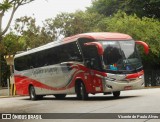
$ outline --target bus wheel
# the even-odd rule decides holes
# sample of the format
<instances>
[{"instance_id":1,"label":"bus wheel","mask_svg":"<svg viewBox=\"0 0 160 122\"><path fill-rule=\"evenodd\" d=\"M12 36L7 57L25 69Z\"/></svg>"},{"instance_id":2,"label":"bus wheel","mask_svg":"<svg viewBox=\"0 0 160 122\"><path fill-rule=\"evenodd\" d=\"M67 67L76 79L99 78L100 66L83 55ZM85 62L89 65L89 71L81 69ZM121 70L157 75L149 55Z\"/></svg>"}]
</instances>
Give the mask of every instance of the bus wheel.
<instances>
[{"instance_id":1,"label":"bus wheel","mask_svg":"<svg viewBox=\"0 0 160 122\"><path fill-rule=\"evenodd\" d=\"M30 86L29 89L29 93L31 101L32 100L37 100L38 96L36 95L34 86Z\"/></svg>"},{"instance_id":2,"label":"bus wheel","mask_svg":"<svg viewBox=\"0 0 160 122\"><path fill-rule=\"evenodd\" d=\"M37 99L42 100L43 99L43 95L37 95Z\"/></svg>"},{"instance_id":3,"label":"bus wheel","mask_svg":"<svg viewBox=\"0 0 160 122\"><path fill-rule=\"evenodd\" d=\"M77 98L81 100L86 100L88 97L88 92L87 94L86 89L83 83L82 82L78 82L76 86L76 90Z\"/></svg>"},{"instance_id":4,"label":"bus wheel","mask_svg":"<svg viewBox=\"0 0 160 122\"><path fill-rule=\"evenodd\" d=\"M120 91L115 91L117 92L113 92L113 96L116 98L118 98L120 95Z\"/></svg>"},{"instance_id":5,"label":"bus wheel","mask_svg":"<svg viewBox=\"0 0 160 122\"><path fill-rule=\"evenodd\" d=\"M56 94L54 95L56 99L61 99L65 98L66 94Z\"/></svg>"}]
</instances>

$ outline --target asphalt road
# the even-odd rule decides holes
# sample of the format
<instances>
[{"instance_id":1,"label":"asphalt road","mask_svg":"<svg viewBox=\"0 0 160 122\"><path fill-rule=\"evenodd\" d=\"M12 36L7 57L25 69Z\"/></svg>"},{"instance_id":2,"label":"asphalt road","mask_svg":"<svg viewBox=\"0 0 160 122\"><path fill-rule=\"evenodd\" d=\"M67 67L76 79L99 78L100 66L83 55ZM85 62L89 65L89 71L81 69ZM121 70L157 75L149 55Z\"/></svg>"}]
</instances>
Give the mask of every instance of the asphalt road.
<instances>
[{"instance_id":1,"label":"asphalt road","mask_svg":"<svg viewBox=\"0 0 160 122\"><path fill-rule=\"evenodd\" d=\"M0 101L0 113L24 113L22 114L29 113L73 113L72 114L59 114L61 115L59 116L63 116L71 118L78 117L77 122L80 121L86 121L97 122L98 117L98 114L89 114L92 113L126 113L123 115L127 116L129 112L130 113L135 113L136 116L141 113L147 113L152 114L157 113L155 114L159 116L159 119L152 119L148 118L140 119L132 119L129 121L148 122L156 122L160 121L160 88L156 88L152 89L144 89L140 90L124 91L121 92L121 96L117 99L113 98L113 96L111 95L102 95L104 94L91 95L89 99L86 101L77 100L76 96L74 95L68 95L65 99L61 100L57 100L52 96L48 96L44 97L44 99L37 101L33 101L29 100L29 97L21 97L5 98L1 98ZM111 121L121 121L128 122L128 119L100 119L98 121L102 121L106 122ZM63 121L68 122L73 122L76 120L72 119L58 119L50 120L52 119L46 121L49 121L54 122L52 121L61 122ZM86 120L78 119L82 117L84 118L88 116L88 114L95 119L85 119ZM51 114L52 117L57 117L58 115ZM39 120L35 120L33 121L42 122ZM28 121L26 120L18 120L20 121ZM0 120L0 122L2 122L2 120ZM76 113L78 114L73 114L74 113ZM97 115L97 119L94 118L96 118Z\"/></svg>"}]
</instances>

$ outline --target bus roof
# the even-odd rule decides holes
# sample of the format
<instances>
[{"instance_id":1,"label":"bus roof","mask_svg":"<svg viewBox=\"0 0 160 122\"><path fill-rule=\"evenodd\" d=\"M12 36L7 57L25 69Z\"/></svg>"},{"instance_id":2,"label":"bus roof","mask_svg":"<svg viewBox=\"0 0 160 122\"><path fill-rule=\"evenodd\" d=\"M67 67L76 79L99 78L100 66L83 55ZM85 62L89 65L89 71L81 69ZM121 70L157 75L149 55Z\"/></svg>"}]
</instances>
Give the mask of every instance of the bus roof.
<instances>
[{"instance_id":1,"label":"bus roof","mask_svg":"<svg viewBox=\"0 0 160 122\"><path fill-rule=\"evenodd\" d=\"M132 39L132 37L126 34L121 33L107 32L93 32L91 33L85 33L79 34L69 37L64 38L63 41L71 41L76 39L77 38L90 38L96 40L107 40L105 41L110 40L118 40L116 41L121 40L127 40Z\"/></svg>"},{"instance_id":2,"label":"bus roof","mask_svg":"<svg viewBox=\"0 0 160 122\"><path fill-rule=\"evenodd\" d=\"M107 32L92 32L90 33L86 33L78 34L73 36L67 37L63 39L60 41L52 42L42 46L32 49L28 51L22 52L24 53L17 54L16 53L15 58L18 57L29 54L39 51L50 48L56 46L63 44L63 43L72 42L78 39L79 38L87 38L95 40L118 40L116 41L121 40L128 40L132 39L132 37L126 34L119 33Z\"/></svg>"}]
</instances>

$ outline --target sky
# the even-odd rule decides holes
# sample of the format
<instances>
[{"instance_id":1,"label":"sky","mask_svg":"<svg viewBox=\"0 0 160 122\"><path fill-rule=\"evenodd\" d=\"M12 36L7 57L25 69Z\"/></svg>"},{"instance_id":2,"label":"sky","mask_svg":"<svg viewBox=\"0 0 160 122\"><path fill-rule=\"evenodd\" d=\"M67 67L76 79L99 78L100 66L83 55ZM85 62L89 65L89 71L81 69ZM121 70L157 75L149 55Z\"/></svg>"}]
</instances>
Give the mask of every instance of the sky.
<instances>
[{"instance_id":1,"label":"sky","mask_svg":"<svg viewBox=\"0 0 160 122\"><path fill-rule=\"evenodd\" d=\"M91 1L93 0L35 0L35 1L20 7L18 9L15 14L13 19L12 22L11 26L13 26L14 22L15 19L24 16L31 16L36 18L37 25L42 25L42 21L43 21L48 18L52 18L54 17L58 14L62 12L75 12L77 10L86 10L86 7L89 7L91 5ZM3 28L5 27L8 21L7 21L9 18L10 11L8 11L7 14L5 14L3 21ZM2 1L4 0L0 0L0 4Z\"/></svg>"}]
</instances>

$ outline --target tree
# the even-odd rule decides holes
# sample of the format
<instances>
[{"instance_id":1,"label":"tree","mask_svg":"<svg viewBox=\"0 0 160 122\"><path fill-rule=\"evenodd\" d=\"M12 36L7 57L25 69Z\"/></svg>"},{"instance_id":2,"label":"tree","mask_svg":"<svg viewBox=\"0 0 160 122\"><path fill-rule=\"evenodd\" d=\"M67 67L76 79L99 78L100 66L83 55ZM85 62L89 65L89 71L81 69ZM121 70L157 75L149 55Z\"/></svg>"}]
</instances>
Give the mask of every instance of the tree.
<instances>
[{"instance_id":1,"label":"tree","mask_svg":"<svg viewBox=\"0 0 160 122\"><path fill-rule=\"evenodd\" d=\"M1 2L0 5L0 45L4 45L2 44L1 44L3 36L7 31L8 30L14 15L17 9L21 6L31 2L35 0L3 0L2 4ZM12 9L11 16L10 14L10 19L9 19L5 28L3 30L2 27L2 21L5 13L9 11L7 10L9 10ZM0 87L1 85L1 60L2 56L1 51L3 49L0 49Z\"/></svg>"},{"instance_id":2,"label":"tree","mask_svg":"<svg viewBox=\"0 0 160 122\"><path fill-rule=\"evenodd\" d=\"M54 33L50 34L51 33L48 33L47 27L41 27L36 25L36 19L31 17L24 16L24 17L17 18L14 26L14 30L16 34L20 36L23 41L24 50L26 50L28 48L34 48L45 44L49 42L53 41L54 37L55 37Z\"/></svg>"},{"instance_id":3,"label":"tree","mask_svg":"<svg viewBox=\"0 0 160 122\"><path fill-rule=\"evenodd\" d=\"M2 37L7 31L10 25L14 15L16 11L19 7L23 5L31 2L35 0L3 0L2 4L1 2L0 5L0 41L2 41ZM8 22L4 30L2 28L2 20L4 16L4 15L9 9L13 9L12 10L9 21Z\"/></svg>"},{"instance_id":4,"label":"tree","mask_svg":"<svg viewBox=\"0 0 160 122\"><path fill-rule=\"evenodd\" d=\"M143 17L156 18L160 18L160 6L159 8L160 4L160 0L127 0L129 1L124 3L124 5L122 2L122 7L120 8L126 12L126 13L130 15L130 14L134 14L134 12L137 16L142 18Z\"/></svg>"},{"instance_id":5,"label":"tree","mask_svg":"<svg viewBox=\"0 0 160 122\"><path fill-rule=\"evenodd\" d=\"M25 49L25 42L23 38L24 37L19 36L12 32L11 32L7 34L6 34L4 38L3 39L3 53L6 55L12 55L17 53L15 52L22 51Z\"/></svg>"},{"instance_id":6,"label":"tree","mask_svg":"<svg viewBox=\"0 0 160 122\"><path fill-rule=\"evenodd\" d=\"M81 33L97 31L95 29L98 23L104 16L97 13L90 13L81 11L77 11L74 13L63 13L59 14L53 19L51 18L46 20L45 23L45 27L46 27L51 31L47 31L51 33L56 33L56 38L58 38L60 36L64 36L66 37Z\"/></svg>"},{"instance_id":7,"label":"tree","mask_svg":"<svg viewBox=\"0 0 160 122\"><path fill-rule=\"evenodd\" d=\"M90 12L99 12L97 13L102 14L106 16L110 16L117 12L120 8L120 3L126 0L93 0L92 3L91 7L89 7L86 9Z\"/></svg>"},{"instance_id":8,"label":"tree","mask_svg":"<svg viewBox=\"0 0 160 122\"><path fill-rule=\"evenodd\" d=\"M88 7L88 11L93 12L97 12L104 15L109 16L111 16L116 13L120 10L121 10L128 14L128 15L132 14L136 14L139 17L143 17L156 18L160 18L160 0L93 0L92 5L91 7Z\"/></svg>"},{"instance_id":9,"label":"tree","mask_svg":"<svg viewBox=\"0 0 160 122\"><path fill-rule=\"evenodd\" d=\"M10 31L10 32L6 34L3 38L1 47L3 54L8 55L12 54L16 54L18 52L22 51L26 51L28 47L29 48L34 48L45 44L52 41L54 37L54 35L50 36L52 35L48 34L46 29L44 28L46 27L41 27L36 25L36 19L31 17L24 16L24 17L17 18L13 27ZM8 69L6 64L3 60L2 69L3 69L2 76L2 83L3 85L6 81L6 77L8 77L10 73L9 74Z\"/></svg>"}]
</instances>

